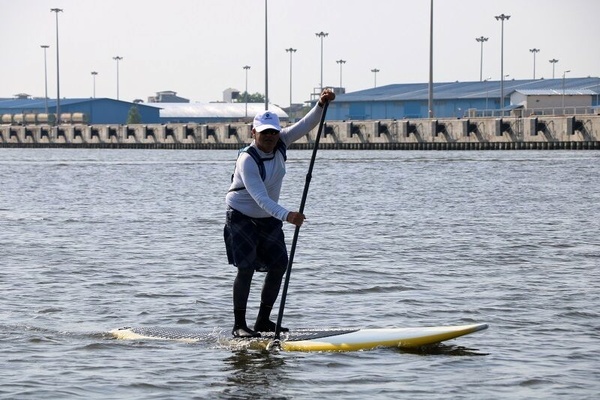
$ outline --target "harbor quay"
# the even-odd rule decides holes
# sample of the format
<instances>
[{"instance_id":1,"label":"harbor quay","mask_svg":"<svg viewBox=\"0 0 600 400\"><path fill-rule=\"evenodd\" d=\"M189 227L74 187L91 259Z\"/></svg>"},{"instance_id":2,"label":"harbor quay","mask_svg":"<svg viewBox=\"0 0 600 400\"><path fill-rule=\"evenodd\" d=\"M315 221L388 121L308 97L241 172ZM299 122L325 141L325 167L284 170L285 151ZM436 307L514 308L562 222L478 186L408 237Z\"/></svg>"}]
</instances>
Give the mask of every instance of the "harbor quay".
<instances>
[{"instance_id":1,"label":"harbor quay","mask_svg":"<svg viewBox=\"0 0 600 400\"><path fill-rule=\"evenodd\" d=\"M328 121L324 124L319 147L323 149L368 150L454 150L585 149L600 150L600 115L584 115L512 117L497 118L487 117L440 119L414 119L366 121ZM181 124L90 125L84 124L36 125L0 125L0 147L126 148L155 149L238 149L252 142L250 123L230 123L200 124L193 123ZM318 129L318 127L293 144L291 149L313 149Z\"/></svg>"}]
</instances>

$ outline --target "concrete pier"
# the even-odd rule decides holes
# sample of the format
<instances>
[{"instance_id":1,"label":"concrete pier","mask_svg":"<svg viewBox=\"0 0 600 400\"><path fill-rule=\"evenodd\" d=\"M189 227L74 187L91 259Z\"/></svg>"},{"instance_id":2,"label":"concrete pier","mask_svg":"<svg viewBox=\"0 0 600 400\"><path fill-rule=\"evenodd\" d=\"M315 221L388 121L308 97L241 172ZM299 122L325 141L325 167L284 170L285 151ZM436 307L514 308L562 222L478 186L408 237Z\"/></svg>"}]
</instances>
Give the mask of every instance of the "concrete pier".
<instances>
[{"instance_id":1,"label":"concrete pier","mask_svg":"<svg viewBox=\"0 0 600 400\"><path fill-rule=\"evenodd\" d=\"M600 150L600 115L576 115L570 116L449 119L382 120L378 121L332 121L325 124L319 147L325 149L351 149L412 150L516 150L529 149L552 150L557 149ZM0 147L143 148L172 149L237 149L251 142L251 126L243 123L227 124L191 124L143 125L104 125L64 124L57 126L34 124L12 125L0 124ZM296 142L292 147L298 149L312 149L317 131L316 127L310 134Z\"/></svg>"}]
</instances>

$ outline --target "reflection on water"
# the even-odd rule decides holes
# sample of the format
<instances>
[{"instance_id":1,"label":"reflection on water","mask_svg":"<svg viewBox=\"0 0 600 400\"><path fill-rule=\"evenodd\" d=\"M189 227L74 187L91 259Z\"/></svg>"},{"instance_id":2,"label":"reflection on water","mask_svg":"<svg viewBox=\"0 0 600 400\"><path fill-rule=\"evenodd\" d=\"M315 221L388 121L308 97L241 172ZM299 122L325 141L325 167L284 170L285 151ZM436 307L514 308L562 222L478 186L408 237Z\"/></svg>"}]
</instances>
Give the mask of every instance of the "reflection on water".
<instances>
[{"instance_id":1,"label":"reflection on water","mask_svg":"<svg viewBox=\"0 0 600 400\"><path fill-rule=\"evenodd\" d=\"M481 352L477 349L469 348L456 345L450 345L442 343L432 345L422 346L415 348L399 348L395 350L401 353L406 353L426 356L431 355L463 356L486 356L491 353L487 353Z\"/></svg>"},{"instance_id":2,"label":"reflection on water","mask_svg":"<svg viewBox=\"0 0 600 400\"><path fill-rule=\"evenodd\" d=\"M231 355L224 360L224 366L223 371L225 375L228 388L224 389L222 394L227 395L227 398L238 399L260 399L264 398L275 399L284 399L287 397L276 394L281 390L281 382L286 377L285 360L282 355L264 350L260 351L248 350L242 350L240 351L233 351Z\"/></svg>"}]
</instances>

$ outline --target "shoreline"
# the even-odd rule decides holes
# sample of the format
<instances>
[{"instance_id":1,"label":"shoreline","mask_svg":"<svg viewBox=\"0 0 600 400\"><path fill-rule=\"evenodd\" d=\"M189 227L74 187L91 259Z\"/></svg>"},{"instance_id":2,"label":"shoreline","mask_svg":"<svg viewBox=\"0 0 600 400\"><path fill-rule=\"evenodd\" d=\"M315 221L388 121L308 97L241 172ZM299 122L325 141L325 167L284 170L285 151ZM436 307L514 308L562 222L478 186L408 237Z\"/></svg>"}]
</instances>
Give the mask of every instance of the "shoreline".
<instances>
[{"instance_id":1,"label":"shoreline","mask_svg":"<svg viewBox=\"0 0 600 400\"><path fill-rule=\"evenodd\" d=\"M515 117L495 118L387 120L375 121L329 121L325 123L320 142L320 149L361 150L563 150L600 150L600 115L586 115L539 117L534 116L526 118ZM156 149L238 149L252 142L251 125L242 123L228 124L188 124L87 125L83 124L41 125L0 125L0 148L103 148ZM313 149L317 131L316 127L307 135L291 145L289 149Z\"/></svg>"}]
</instances>

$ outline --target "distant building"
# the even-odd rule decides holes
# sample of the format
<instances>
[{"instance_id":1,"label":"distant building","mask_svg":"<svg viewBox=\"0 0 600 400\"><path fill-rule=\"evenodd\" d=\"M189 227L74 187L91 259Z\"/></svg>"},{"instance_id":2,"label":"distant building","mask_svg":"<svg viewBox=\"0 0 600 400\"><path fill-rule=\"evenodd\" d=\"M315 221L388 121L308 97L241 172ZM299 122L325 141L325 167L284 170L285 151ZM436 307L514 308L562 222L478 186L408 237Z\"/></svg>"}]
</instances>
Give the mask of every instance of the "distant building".
<instances>
[{"instance_id":1,"label":"distant building","mask_svg":"<svg viewBox=\"0 0 600 400\"><path fill-rule=\"evenodd\" d=\"M70 123L105 124L126 124L129 112L132 107L137 107L142 123L147 124L159 123L159 110L155 107L106 98L88 98L84 99L60 99L61 122ZM0 99L0 110L1 122L6 124L47 123L54 121L53 117L50 121L45 111L45 99L18 99ZM56 99L48 99L48 113L52 115L56 113Z\"/></svg>"},{"instance_id":2,"label":"distant building","mask_svg":"<svg viewBox=\"0 0 600 400\"><path fill-rule=\"evenodd\" d=\"M510 94L511 105L516 106L521 106L525 109L542 109L568 107L591 107L593 103L594 97L597 93L588 89L567 89L563 90L547 89L528 90L516 90Z\"/></svg>"},{"instance_id":3,"label":"distant building","mask_svg":"<svg viewBox=\"0 0 600 400\"><path fill-rule=\"evenodd\" d=\"M148 97L148 103L188 103L191 101L188 99L177 96L177 93L173 91L160 91L162 92L157 92L155 96Z\"/></svg>"},{"instance_id":4,"label":"distant building","mask_svg":"<svg viewBox=\"0 0 600 400\"><path fill-rule=\"evenodd\" d=\"M502 105L500 99L501 81L433 83L433 113L436 118L462 117L469 115L499 115L503 113L510 113L512 109L526 108L535 113L542 112L544 108L562 106L574 108L586 103L591 113L593 107L600 107L600 78L596 77L580 78L525 80L514 80L504 81L504 101ZM395 84L338 95L335 101L330 105L327 115L327 120L365 120L419 118L428 118L429 83L415 83L413 84ZM536 104L526 98L538 92L546 93L548 97L544 98L538 97Z\"/></svg>"},{"instance_id":5,"label":"distant building","mask_svg":"<svg viewBox=\"0 0 600 400\"><path fill-rule=\"evenodd\" d=\"M500 81L433 83L433 118L452 118L511 115L524 117L531 115L600 113L600 77L527 80L512 80L504 82L504 102L500 101ZM219 123L242 122L251 123L253 116L264 109L264 103L233 102L240 92L231 88L224 91L224 102L212 103L190 103L188 99L182 98L172 91L159 92L144 104L139 99L129 102L106 98L60 99L61 122L69 123L108 124L125 124L132 106L137 108L143 124L174 123ZM336 100L329 107L326 119L330 121L428 118L428 106L429 90L427 83L389 85L348 93L342 88L334 88L337 95ZM48 115L45 110L46 100L42 98L33 98L26 94L18 94L12 99L0 98L0 124L23 124L52 123L56 110L56 99L47 99ZM297 103L286 110L274 105L268 106L285 122L298 120L308 110ZM311 95L311 100L306 103L314 105L319 97Z\"/></svg>"},{"instance_id":6,"label":"distant building","mask_svg":"<svg viewBox=\"0 0 600 400\"><path fill-rule=\"evenodd\" d=\"M223 93L223 101L227 103L231 103L235 100L237 100L240 96L240 91L236 89L231 88L227 88Z\"/></svg>"},{"instance_id":7,"label":"distant building","mask_svg":"<svg viewBox=\"0 0 600 400\"><path fill-rule=\"evenodd\" d=\"M310 100L308 103L314 104L320 99L321 91L320 87L315 87L317 88L313 88L313 91L310 96ZM340 87L326 86L328 88L333 91L336 96L338 96L346 93L346 91L344 87Z\"/></svg>"},{"instance_id":8,"label":"distant building","mask_svg":"<svg viewBox=\"0 0 600 400\"><path fill-rule=\"evenodd\" d=\"M202 123L200 124L214 123L244 122L251 123L254 116L265 109L264 103L225 103L190 103L186 104L170 103L147 103L148 106L160 108L160 122L164 124L169 123ZM282 108L270 104L269 109L276 113L283 122L288 121L288 115Z\"/></svg>"}]
</instances>

